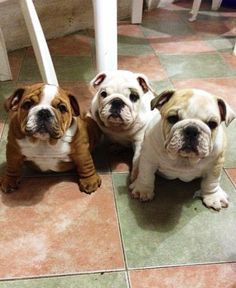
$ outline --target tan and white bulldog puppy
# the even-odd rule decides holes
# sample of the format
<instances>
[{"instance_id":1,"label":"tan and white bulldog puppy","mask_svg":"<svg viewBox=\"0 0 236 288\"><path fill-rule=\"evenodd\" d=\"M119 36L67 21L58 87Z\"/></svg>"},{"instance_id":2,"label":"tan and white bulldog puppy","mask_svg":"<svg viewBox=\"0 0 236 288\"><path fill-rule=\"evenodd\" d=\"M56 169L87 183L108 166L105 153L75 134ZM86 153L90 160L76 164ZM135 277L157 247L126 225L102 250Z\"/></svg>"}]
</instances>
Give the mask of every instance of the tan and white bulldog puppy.
<instances>
[{"instance_id":1,"label":"tan and white bulldog puppy","mask_svg":"<svg viewBox=\"0 0 236 288\"><path fill-rule=\"evenodd\" d=\"M226 143L226 139L221 122L225 122L227 127L236 115L224 100L208 93L202 90L194 89L184 89L186 90L165 91L153 100L151 104L151 109L158 108L160 111L160 116L155 118L148 126L146 132L141 152L139 166L139 173L137 179L130 186L133 197L138 198L143 201L151 200L154 196L154 181L156 172L169 179L173 179L178 178L183 181L187 182L197 178L201 177L201 187L200 194L206 207L211 207L217 210L228 206L228 197L219 184L224 161L224 155Z\"/></svg>"},{"instance_id":2,"label":"tan and white bulldog puppy","mask_svg":"<svg viewBox=\"0 0 236 288\"><path fill-rule=\"evenodd\" d=\"M131 175L131 179L134 179L137 173L138 160L145 129L147 124L156 112L157 111L151 111L150 106L151 101L154 97L150 90L150 86L145 75L134 73L124 70L119 70L111 72L100 72L91 82L92 86L98 90L92 101L91 108L92 117L97 123L105 135L111 140L122 145L132 145L134 150L133 164Z\"/></svg>"},{"instance_id":3,"label":"tan and white bulldog puppy","mask_svg":"<svg viewBox=\"0 0 236 288\"><path fill-rule=\"evenodd\" d=\"M90 141L87 128L88 123L79 117L80 113L79 107L76 98L57 86L42 84L37 84L23 88L18 88L13 95L6 100L5 105L6 110L9 111L10 119L6 156L7 160L5 176L1 182L1 188L3 192L8 193L17 189L23 163L26 162L32 166L42 171L54 171L56 172L67 171L75 167L78 174L78 183L81 191L88 193L94 192L100 185L101 181L95 170L94 164L90 152Z\"/></svg>"}]
</instances>

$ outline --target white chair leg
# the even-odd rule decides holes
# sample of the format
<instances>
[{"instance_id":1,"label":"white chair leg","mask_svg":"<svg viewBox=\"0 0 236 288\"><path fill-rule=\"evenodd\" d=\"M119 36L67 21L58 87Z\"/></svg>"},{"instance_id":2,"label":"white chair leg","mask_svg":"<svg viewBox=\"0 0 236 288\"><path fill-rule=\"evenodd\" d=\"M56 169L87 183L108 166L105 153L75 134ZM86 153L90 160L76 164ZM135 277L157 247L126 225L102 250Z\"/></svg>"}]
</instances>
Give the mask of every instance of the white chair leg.
<instances>
[{"instance_id":1,"label":"white chair leg","mask_svg":"<svg viewBox=\"0 0 236 288\"><path fill-rule=\"evenodd\" d=\"M117 60L118 56L117 49L117 0L93 0L94 18L95 33L96 51L96 56L97 68L98 72L106 70L117 70Z\"/></svg>"},{"instance_id":2,"label":"white chair leg","mask_svg":"<svg viewBox=\"0 0 236 288\"><path fill-rule=\"evenodd\" d=\"M132 0L132 4L131 19L131 23L134 24L140 23L142 22L143 6L143 0Z\"/></svg>"},{"instance_id":3,"label":"white chair leg","mask_svg":"<svg viewBox=\"0 0 236 288\"><path fill-rule=\"evenodd\" d=\"M218 10L219 9L222 2L222 0L212 0L212 10Z\"/></svg>"},{"instance_id":4,"label":"white chair leg","mask_svg":"<svg viewBox=\"0 0 236 288\"><path fill-rule=\"evenodd\" d=\"M201 3L201 0L194 0L191 12L190 12L192 15L189 19L190 22L192 22L196 20L200 7Z\"/></svg>"},{"instance_id":5,"label":"white chair leg","mask_svg":"<svg viewBox=\"0 0 236 288\"><path fill-rule=\"evenodd\" d=\"M145 0L145 4L147 8L147 10L151 10L157 8L161 1L162 0ZM172 0L172 2L173 4L175 0Z\"/></svg>"},{"instance_id":6,"label":"white chair leg","mask_svg":"<svg viewBox=\"0 0 236 288\"><path fill-rule=\"evenodd\" d=\"M0 29L0 81L3 81L12 80L12 76L8 59L8 56L5 44L5 42L1 28Z\"/></svg>"},{"instance_id":7,"label":"white chair leg","mask_svg":"<svg viewBox=\"0 0 236 288\"><path fill-rule=\"evenodd\" d=\"M58 85L58 83L56 75L51 57L49 51L45 37L34 6L32 0L20 0L21 8L26 24L32 44L37 61L43 81L48 84Z\"/></svg>"},{"instance_id":8,"label":"white chair leg","mask_svg":"<svg viewBox=\"0 0 236 288\"><path fill-rule=\"evenodd\" d=\"M233 49L233 53L236 57L236 44L235 42L234 51Z\"/></svg>"}]
</instances>

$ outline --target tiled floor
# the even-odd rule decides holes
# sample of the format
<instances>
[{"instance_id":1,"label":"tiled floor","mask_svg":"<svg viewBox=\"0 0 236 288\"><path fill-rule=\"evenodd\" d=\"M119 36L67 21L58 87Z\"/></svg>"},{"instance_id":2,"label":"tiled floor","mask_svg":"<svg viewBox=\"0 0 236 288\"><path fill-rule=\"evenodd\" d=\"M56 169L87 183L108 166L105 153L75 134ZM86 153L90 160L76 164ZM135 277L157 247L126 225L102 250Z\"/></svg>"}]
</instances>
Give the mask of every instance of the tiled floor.
<instances>
[{"instance_id":1,"label":"tiled floor","mask_svg":"<svg viewBox=\"0 0 236 288\"><path fill-rule=\"evenodd\" d=\"M11 195L1 195L0 208L0 288L24 287L33 288L97 287L167 288L213 287L236 288L236 144L236 121L227 128L228 140L228 148L222 181L222 185L230 196L230 206L219 213L204 207L199 199L193 199L194 191L198 189L199 182L185 183L160 179L156 188L157 196L152 203L140 203L130 197L127 187L129 165L131 157L131 150L115 152L111 147L100 147L94 154L97 168L103 180L102 188L90 196L80 192L73 175L44 175L27 170L20 190ZM142 25L130 25L128 20L119 24L119 68L145 73L151 81L157 92L173 87L195 87L205 89L225 98L236 111L236 57L231 54L236 38L236 10L222 8L217 12L209 11L210 1L203 1L203 10L195 23L188 23L188 14L192 1L182 0L172 4L168 4L145 14ZM87 110L93 94L89 89L89 82L95 75L95 55L93 31L85 31L48 42L61 86L69 90L77 96L83 110ZM41 80L32 49L28 48L9 53L14 80L10 82L0 83L0 93L1 101L17 87ZM0 114L0 171L4 169L7 128L7 116L1 107Z\"/></svg>"}]
</instances>

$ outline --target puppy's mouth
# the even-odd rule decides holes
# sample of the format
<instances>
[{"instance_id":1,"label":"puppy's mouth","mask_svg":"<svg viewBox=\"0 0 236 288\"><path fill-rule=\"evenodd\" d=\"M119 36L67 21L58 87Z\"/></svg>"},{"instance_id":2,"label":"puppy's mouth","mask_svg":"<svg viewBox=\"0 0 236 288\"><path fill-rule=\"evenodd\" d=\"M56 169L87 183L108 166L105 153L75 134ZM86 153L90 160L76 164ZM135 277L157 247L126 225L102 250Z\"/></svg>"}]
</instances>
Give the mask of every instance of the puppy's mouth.
<instances>
[{"instance_id":1,"label":"puppy's mouth","mask_svg":"<svg viewBox=\"0 0 236 288\"><path fill-rule=\"evenodd\" d=\"M103 125L101 125L111 129L115 129L116 131L125 130L129 128L132 124L134 121L134 116L130 106L122 99L118 97L115 97L111 99L111 100L104 103L101 106L99 110L99 115L98 115L100 120Z\"/></svg>"},{"instance_id":2,"label":"puppy's mouth","mask_svg":"<svg viewBox=\"0 0 236 288\"><path fill-rule=\"evenodd\" d=\"M62 132L55 118L51 113L51 112L45 109L43 109L38 112L36 116L28 119L25 129L26 135L36 137L34 138L46 139L50 138L57 139L61 138L62 134Z\"/></svg>"},{"instance_id":3,"label":"puppy's mouth","mask_svg":"<svg viewBox=\"0 0 236 288\"><path fill-rule=\"evenodd\" d=\"M110 107L109 112L110 114L107 119L110 124L116 126L120 126L124 121L121 115L122 111L125 106L125 104L122 100L118 98L114 98L110 103Z\"/></svg>"},{"instance_id":4,"label":"puppy's mouth","mask_svg":"<svg viewBox=\"0 0 236 288\"><path fill-rule=\"evenodd\" d=\"M204 132L201 128L193 125L188 125L190 126L185 127L182 129L176 129L166 143L166 148L170 154L174 157L178 155L185 158L205 158L209 153L211 144L210 139L208 134Z\"/></svg>"},{"instance_id":5,"label":"puppy's mouth","mask_svg":"<svg viewBox=\"0 0 236 288\"><path fill-rule=\"evenodd\" d=\"M199 152L197 146L194 145L194 146L188 144L184 144L181 149L180 148L178 152L181 156L186 157L195 157L199 156Z\"/></svg>"},{"instance_id":6,"label":"puppy's mouth","mask_svg":"<svg viewBox=\"0 0 236 288\"><path fill-rule=\"evenodd\" d=\"M116 113L113 113L109 115L108 118L109 123L110 123L116 126L116 125L118 126L122 124L123 124L124 120L122 118L120 114Z\"/></svg>"},{"instance_id":7,"label":"puppy's mouth","mask_svg":"<svg viewBox=\"0 0 236 288\"><path fill-rule=\"evenodd\" d=\"M59 132L57 128L56 130L55 127L51 127L50 125L39 125L41 126L37 126L33 129L30 129L26 128L25 131L27 136L32 137L45 139L48 138L57 139L61 138L62 134L61 136L60 130Z\"/></svg>"}]
</instances>

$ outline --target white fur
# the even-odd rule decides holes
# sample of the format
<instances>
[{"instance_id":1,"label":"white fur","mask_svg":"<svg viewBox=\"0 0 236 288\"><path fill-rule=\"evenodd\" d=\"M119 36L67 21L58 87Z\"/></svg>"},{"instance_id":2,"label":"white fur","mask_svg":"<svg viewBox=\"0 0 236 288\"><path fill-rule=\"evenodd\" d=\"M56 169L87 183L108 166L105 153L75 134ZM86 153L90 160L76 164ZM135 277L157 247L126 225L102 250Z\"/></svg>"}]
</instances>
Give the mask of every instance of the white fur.
<instances>
[{"instance_id":1,"label":"white fur","mask_svg":"<svg viewBox=\"0 0 236 288\"><path fill-rule=\"evenodd\" d=\"M48 109L51 113L53 116L54 114L51 104L53 100L56 96L58 92L58 87L54 85L47 85L46 83L43 89L42 96L39 103L32 108L29 112L26 125L28 130L33 130L34 126L35 128L37 117L37 112L41 110L42 109ZM40 134L39 137L41 137Z\"/></svg>"},{"instance_id":2,"label":"white fur","mask_svg":"<svg viewBox=\"0 0 236 288\"><path fill-rule=\"evenodd\" d=\"M140 157L139 168L139 173L137 178L130 186L134 198L138 198L143 201L151 200L154 196L154 184L156 171L163 176L169 179L173 179L178 178L183 181L188 182L196 178L202 177L201 188L201 195L205 204L209 207L219 210L223 207L227 207L228 204L227 195L221 188L219 184L220 177L213 175L212 171L219 153L224 150L224 132L222 126L217 127L217 134L214 143L212 143L212 148L209 147L209 155L201 159L188 157L182 157L178 156L174 157L167 152L165 145L165 141L162 129L162 122L161 117L156 117L147 127ZM211 95L201 90L193 90L194 94L189 102L189 105L181 112L188 118L183 121L204 121L201 119L207 119L207 116L219 118L219 110L217 107L216 101L213 103ZM209 98L209 105L206 107L201 106L201 97ZM202 123L202 129L207 124ZM181 120L179 125L181 126ZM180 129L181 127L176 127Z\"/></svg>"},{"instance_id":3,"label":"white fur","mask_svg":"<svg viewBox=\"0 0 236 288\"><path fill-rule=\"evenodd\" d=\"M69 156L71 148L70 147L70 143L77 130L76 120L73 120L73 123L70 128L68 128L63 137L57 141L56 145L52 145L46 140L38 140L34 143L30 142L28 138L21 139L17 141L21 149L22 154L26 157L25 161L31 161L40 168L43 172L49 171L53 171L57 172L60 171L58 165L61 162L70 162L72 161Z\"/></svg>"},{"instance_id":4,"label":"white fur","mask_svg":"<svg viewBox=\"0 0 236 288\"><path fill-rule=\"evenodd\" d=\"M97 92L92 101L91 108L91 113L92 117L98 124L103 132L113 141L121 144L122 145L132 145L134 149L133 168L131 175L132 179L137 168L140 151L145 129L148 123L153 117L159 113L156 109L151 112L150 102L154 97L151 91L144 93L137 79L140 76L147 80L143 74L136 74L129 71L121 70L110 72L103 72L107 76L99 86L98 92ZM110 102L115 98L120 98L126 105L122 111L121 115L125 122L120 126L121 122L120 119L112 119L112 121L107 121L107 117L110 107ZM136 102L132 102L129 98L130 88L136 90L140 96L140 100ZM108 95L104 100L100 95L100 91L104 90L107 91ZM96 78L91 82L94 83L94 82ZM99 113L99 119L97 113ZM101 122L102 119L103 125Z\"/></svg>"}]
</instances>

